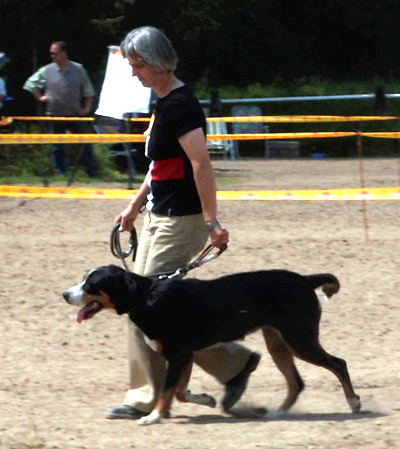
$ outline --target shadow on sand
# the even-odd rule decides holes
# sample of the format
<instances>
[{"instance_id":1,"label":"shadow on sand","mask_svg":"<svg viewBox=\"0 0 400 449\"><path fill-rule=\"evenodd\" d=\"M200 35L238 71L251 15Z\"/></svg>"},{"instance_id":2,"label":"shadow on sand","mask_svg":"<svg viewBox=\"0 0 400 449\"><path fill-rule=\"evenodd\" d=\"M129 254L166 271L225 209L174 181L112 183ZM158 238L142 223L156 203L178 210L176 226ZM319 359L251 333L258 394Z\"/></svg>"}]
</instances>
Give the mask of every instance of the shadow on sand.
<instances>
[{"instance_id":1,"label":"shadow on sand","mask_svg":"<svg viewBox=\"0 0 400 449\"><path fill-rule=\"evenodd\" d=\"M229 424L233 424L251 422L264 422L266 423L276 421L308 421L312 422L323 421L330 421L339 422L381 418L389 414L386 413L365 410L358 413L297 413L277 414L273 413L262 416L240 416L240 414L236 414L231 416L223 415L202 415L196 416L178 415L173 417L179 421L179 424L193 424L198 425L222 423Z\"/></svg>"}]
</instances>

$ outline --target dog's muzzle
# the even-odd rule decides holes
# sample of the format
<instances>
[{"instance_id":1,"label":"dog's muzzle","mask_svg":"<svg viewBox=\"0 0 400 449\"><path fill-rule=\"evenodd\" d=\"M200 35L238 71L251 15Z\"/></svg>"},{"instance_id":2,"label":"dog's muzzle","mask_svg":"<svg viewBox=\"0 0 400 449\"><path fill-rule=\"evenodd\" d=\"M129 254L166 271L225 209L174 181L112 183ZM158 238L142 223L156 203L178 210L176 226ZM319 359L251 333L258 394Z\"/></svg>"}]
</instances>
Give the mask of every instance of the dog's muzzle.
<instances>
[{"instance_id":1,"label":"dog's muzzle","mask_svg":"<svg viewBox=\"0 0 400 449\"><path fill-rule=\"evenodd\" d=\"M83 293L82 286L83 288L83 283L79 283L81 284L76 285L65 291L62 294L63 297L68 304L75 305L84 305L83 298Z\"/></svg>"},{"instance_id":2,"label":"dog's muzzle","mask_svg":"<svg viewBox=\"0 0 400 449\"><path fill-rule=\"evenodd\" d=\"M70 292L68 291L64 291L62 294L62 295L64 299L67 303L70 303Z\"/></svg>"},{"instance_id":3,"label":"dog's muzzle","mask_svg":"<svg viewBox=\"0 0 400 449\"><path fill-rule=\"evenodd\" d=\"M64 299L68 304L77 306L81 307L78 313L77 317L77 321L80 323L84 320L89 319L101 310L102 310L104 306L100 301L94 300L88 302L84 302L83 297L82 284L78 284L80 285L75 286L70 289L63 292L62 295Z\"/></svg>"}]
</instances>

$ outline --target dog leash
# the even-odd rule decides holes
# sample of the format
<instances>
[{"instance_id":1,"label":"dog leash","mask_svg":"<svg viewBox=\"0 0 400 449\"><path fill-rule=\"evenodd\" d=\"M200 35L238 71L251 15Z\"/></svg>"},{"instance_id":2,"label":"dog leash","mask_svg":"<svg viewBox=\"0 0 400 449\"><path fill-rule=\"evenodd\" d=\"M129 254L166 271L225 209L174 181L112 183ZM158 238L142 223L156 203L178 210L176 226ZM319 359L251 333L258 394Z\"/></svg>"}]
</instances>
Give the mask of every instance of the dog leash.
<instances>
[{"instance_id":1,"label":"dog leash","mask_svg":"<svg viewBox=\"0 0 400 449\"><path fill-rule=\"evenodd\" d=\"M185 266L169 272L158 273L150 276L152 278L161 280L174 278L177 277L183 277L190 271L203 265L204 264L216 259L218 257L227 249L227 245L225 243L221 248L217 248L217 251L213 252L216 248L211 244L209 244L196 259ZM133 253L132 260L135 260L136 256L138 241L135 227L131 232L128 249L122 251L120 240L120 223L116 223L112 229L110 241L110 246L112 254L117 258L121 260L126 271L131 272L125 260L128 257Z\"/></svg>"},{"instance_id":2,"label":"dog leash","mask_svg":"<svg viewBox=\"0 0 400 449\"><path fill-rule=\"evenodd\" d=\"M215 252L210 252L217 247L215 247L210 243L203 251L195 260L184 267L178 268L177 270L169 272L155 274L150 277L161 280L165 279L169 279L177 277L183 277L190 271L201 266L206 263L216 259L218 257L227 249L227 245L225 244Z\"/></svg>"},{"instance_id":3,"label":"dog leash","mask_svg":"<svg viewBox=\"0 0 400 449\"><path fill-rule=\"evenodd\" d=\"M117 258L121 260L124 267L126 271L130 271L125 259L132 254L132 261L135 261L138 243L137 235L135 227L132 230L130 234L129 243L128 249L124 250L124 252L121 248L120 237L120 223L116 223L113 227L111 233L110 244L110 248L113 255Z\"/></svg>"}]
</instances>

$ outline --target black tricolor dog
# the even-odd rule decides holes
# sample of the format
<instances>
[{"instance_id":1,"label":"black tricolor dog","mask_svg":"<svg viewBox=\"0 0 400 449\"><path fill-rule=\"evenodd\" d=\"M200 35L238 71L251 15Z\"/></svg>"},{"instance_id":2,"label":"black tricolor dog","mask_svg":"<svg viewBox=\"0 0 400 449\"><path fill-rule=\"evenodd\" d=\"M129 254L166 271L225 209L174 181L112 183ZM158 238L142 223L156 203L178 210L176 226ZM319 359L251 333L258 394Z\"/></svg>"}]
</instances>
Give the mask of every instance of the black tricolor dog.
<instances>
[{"instance_id":1,"label":"black tricolor dog","mask_svg":"<svg viewBox=\"0 0 400 449\"><path fill-rule=\"evenodd\" d=\"M339 290L339 281L331 274L317 274L304 276L286 270L275 270L241 273L222 277L208 281L193 279L176 280L172 279L154 280L131 273L113 265L92 269L81 283L64 292L64 299L70 304L82 306L78 313L78 322L90 318L102 309L115 309L118 314L127 313L132 320L154 344L154 348L168 360L168 370L164 390L152 413L140 420L140 424L158 423L169 409L174 395L182 399L190 374L193 352L221 342L229 342L242 338L247 334L261 328L268 349L274 361L286 379L288 386L288 394L280 409L286 411L294 404L304 385L294 363L294 356L311 363L326 368L335 374L341 383L348 403L353 412L359 412L361 405L359 397L354 392L345 361L329 354L321 347L319 340L320 305L314 290L320 286L329 298Z\"/></svg>"}]
</instances>

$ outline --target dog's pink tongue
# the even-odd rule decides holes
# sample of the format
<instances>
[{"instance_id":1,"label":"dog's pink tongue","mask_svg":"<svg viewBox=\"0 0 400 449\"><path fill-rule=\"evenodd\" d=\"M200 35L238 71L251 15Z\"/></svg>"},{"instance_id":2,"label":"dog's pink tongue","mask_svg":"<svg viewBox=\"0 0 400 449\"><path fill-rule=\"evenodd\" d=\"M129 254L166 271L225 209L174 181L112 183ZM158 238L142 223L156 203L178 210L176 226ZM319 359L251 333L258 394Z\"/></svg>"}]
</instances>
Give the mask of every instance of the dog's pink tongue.
<instances>
[{"instance_id":1,"label":"dog's pink tongue","mask_svg":"<svg viewBox=\"0 0 400 449\"><path fill-rule=\"evenodd\" d=\"M80 323L84 320L91 318L94 315L101 310L103 306L101 302L97 301L93 301L88 303L83 307L79 310L77 317L77 322Z\"/></svg>"}]
</instances>

